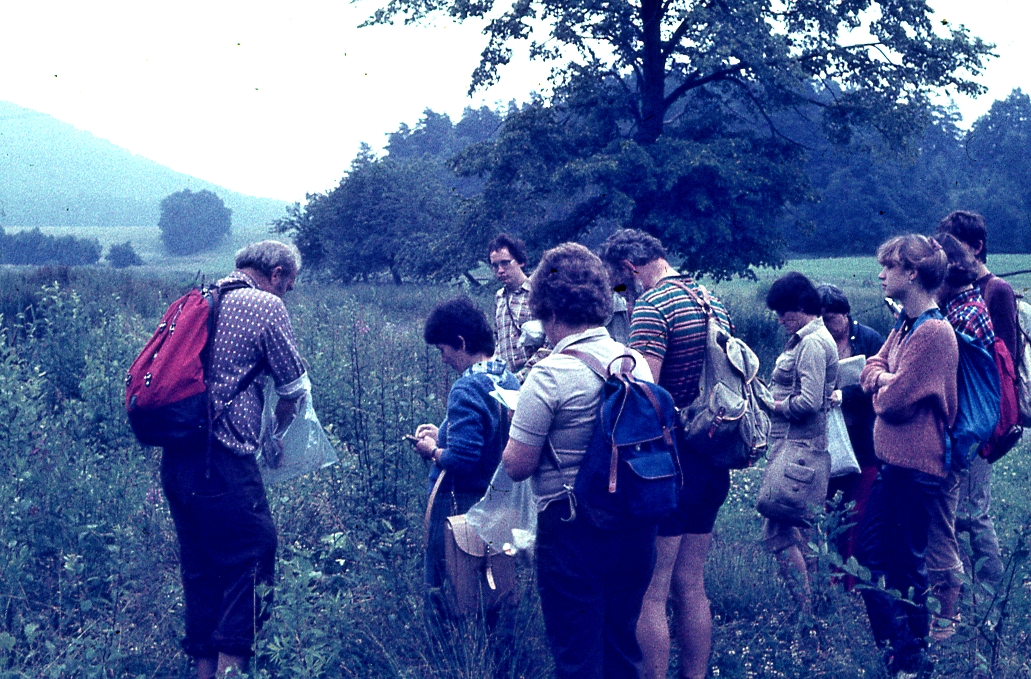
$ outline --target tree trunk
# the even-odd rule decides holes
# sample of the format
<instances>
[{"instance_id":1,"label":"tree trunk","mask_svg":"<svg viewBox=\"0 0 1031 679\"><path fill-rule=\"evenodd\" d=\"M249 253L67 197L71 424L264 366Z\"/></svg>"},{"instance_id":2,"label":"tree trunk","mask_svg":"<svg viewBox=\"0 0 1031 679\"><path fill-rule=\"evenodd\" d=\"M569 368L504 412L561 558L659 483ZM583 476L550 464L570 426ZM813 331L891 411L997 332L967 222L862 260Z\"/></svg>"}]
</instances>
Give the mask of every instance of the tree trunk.
<instances>
[{"instance_id":1,"label":"tree trunk","mask_svg":"<svg viewBox=\"0 0 1031 679\"><path fill-rule=\"evenodd\" d=\"M662 34L663 0L641 0L640 16L642 25L641 80L640 84L641 100L641 124L635 137L639 144L652 144L662 135L665 110L665 59L662 52Z\"/></svg>"},{"instance_id":2,"label":"tree trunk","mask_svg":"<svg viewBox=\"0 0 1031 679\"><path fill-rule=\"evenodd\" d=\"M403 281L398 266L393 265L389 268L393 279L393 283L398 286L402 285Z\"/></svg>"}]
</instances>

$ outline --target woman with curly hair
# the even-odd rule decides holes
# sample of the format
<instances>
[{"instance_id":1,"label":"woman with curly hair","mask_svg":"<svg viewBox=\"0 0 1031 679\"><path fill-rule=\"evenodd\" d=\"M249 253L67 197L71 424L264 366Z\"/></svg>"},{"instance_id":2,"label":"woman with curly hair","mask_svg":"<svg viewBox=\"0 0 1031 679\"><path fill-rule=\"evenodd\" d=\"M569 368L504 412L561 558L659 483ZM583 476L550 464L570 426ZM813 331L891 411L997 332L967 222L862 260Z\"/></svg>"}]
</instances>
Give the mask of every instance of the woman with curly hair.
<instances>
[{"instance_id":1,"label":"woman with curly hair","mask_svg":"<svg viewBox=\"0 0 1031 679\"><path fill-rule=\"evenodd\" d=\"M568 348L592 356L605 366L627 353L635 359L634 376L652 382L650 369L641 355L614 341L603 326L612 312L612 294L607 271L601 260L582 245L567 243L547 251L530 279L530 305L534 317L541 320L554 351L530 371L520 393L503 461L511 478L519 480L532 477L538 504L537 564L538 586L545 625L559 679L636 679L641 653L634 633L655 560L655 529L600 530L578 513L570 490L592 435L602 395L602 380L585 362L565 352Z\"/></svg>"}]
</instances>

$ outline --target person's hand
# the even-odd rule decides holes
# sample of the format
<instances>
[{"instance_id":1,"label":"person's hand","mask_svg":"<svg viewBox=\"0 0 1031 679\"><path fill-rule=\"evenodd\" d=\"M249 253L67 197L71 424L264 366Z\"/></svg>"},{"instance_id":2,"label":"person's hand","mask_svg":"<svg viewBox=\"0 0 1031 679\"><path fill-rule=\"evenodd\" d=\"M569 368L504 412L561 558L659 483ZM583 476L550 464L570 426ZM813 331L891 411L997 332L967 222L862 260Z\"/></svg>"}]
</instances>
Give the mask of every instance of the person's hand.
<instances>
[{"instance_id":1,"label":"person's hand","mask_svg":"<svg viewBox=\"0 0 1031 679\"><path fill-rule=\"evenodd\" d=\"M438 438L439 431L437 426L432 424L422 424L417 427L415 434L416 438L431 437L435 443Z\"/></svg>"},{"instance_id":2,"label":"person's hand","mask_svg":"<svg viewBox=\"0 0 1031 679\"><path fill-rule=\"evenodd\" d=\"M838 407L841 405L843 396L842 397L842 392L839 388L831 392L829 402L831 407Z\"/></svg>"},{"instance_id":3,"label":"person's hand","mask_svg":"<svg viewBox=\"0 0 1031 679\"><path fill-rule=\"evenodd\" d=\"M271 469L275 469L279 467L282 461L283 453L283 438L282 434L277 434L273 432L271 427L267 427L261 442L261 456L264 464Z\"/></svg>"},{"instance_id":4,"label":"person's hand","mask_svg":"<svg viewBox=\"0 0 1031 679\"><path fill-rule=\"evenodd\" d=\"M437 441L435 437L423 436L416 441L415 446L416 452L424 459L429 460L433 459L435 451L437 450Z\"/></svg>"},{"instance_id":5,"label":"person's hand","mask_svg":"<svg viewBox=\"0 0 1031 679\"><path fill-rule=\"evenodd\" d=\"M877 381L877 390L882 389L891 384L894 380L896 376L892 373L884 372L879 375Z\"/></svg>"}]
</instances>

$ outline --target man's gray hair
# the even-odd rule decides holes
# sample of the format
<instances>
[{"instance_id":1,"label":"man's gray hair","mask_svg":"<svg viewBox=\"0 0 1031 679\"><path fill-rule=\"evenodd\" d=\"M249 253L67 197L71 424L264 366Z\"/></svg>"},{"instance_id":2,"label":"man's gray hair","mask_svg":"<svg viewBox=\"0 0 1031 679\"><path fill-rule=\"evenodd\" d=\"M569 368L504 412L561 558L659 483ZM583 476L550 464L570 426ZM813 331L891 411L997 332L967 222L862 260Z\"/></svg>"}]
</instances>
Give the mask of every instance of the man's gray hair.
<instances>
[{"instance_id":1,"label":"man's gray hair","mask_svg":"<svg viewBox=\"0 0 1031 679\"><path fill-rule=\"evenodd\" d=\"M642 266L661 258L665 259L667 254L660 240L638 229L620 229L612 234L600 247L599 256L611 269L618 270L622 268L622 263L625 259L635 266Z\"/></svg>"},{"instance_id":2,"label":"man's gray hair","mask_svg":"<svg viewBox=\"0 0 1031 679\"><path fill-rule=\"evenodd\" d=\"M273 271L277 267L281 267L289 273L297 273L301 267L301 254L295 245L273 240L267 240L247 245L238 251L235 258L235 265L237 269L252 268L266 276L271 276Z\"/></svg>"}]
</instances>

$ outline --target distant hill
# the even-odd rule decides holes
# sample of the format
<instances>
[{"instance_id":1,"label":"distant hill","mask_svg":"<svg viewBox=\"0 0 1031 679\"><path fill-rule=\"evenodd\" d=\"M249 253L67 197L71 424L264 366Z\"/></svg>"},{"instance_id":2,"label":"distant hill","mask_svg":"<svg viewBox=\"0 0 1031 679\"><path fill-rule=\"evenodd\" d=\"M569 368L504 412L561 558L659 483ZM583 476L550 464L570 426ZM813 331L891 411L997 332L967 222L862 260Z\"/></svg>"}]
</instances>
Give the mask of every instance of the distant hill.
<instances>
[{"instance_id":1,"label":"distant hill","mask_svg":"<svg viewBox=\"0 0 1031 679\"><path fill-rule=\"evenodd\" d=\"M159 218L159 203L166 195L187 188L196 191L207 189L216 193L233 212L233 225L252 226L266 224L284 215L287 203L277 200L247 196L172 170L44 114L0 100L0 226L139 226L156 225Z\"/></svg>"}]
</instances>

